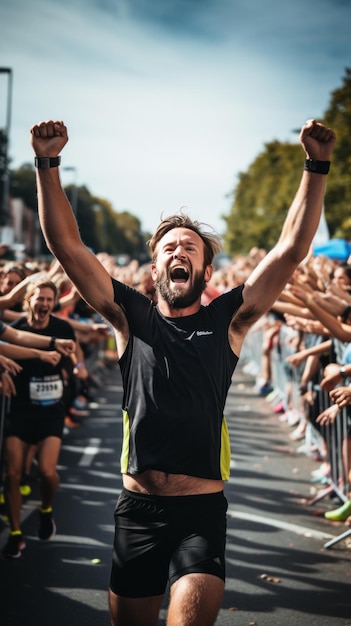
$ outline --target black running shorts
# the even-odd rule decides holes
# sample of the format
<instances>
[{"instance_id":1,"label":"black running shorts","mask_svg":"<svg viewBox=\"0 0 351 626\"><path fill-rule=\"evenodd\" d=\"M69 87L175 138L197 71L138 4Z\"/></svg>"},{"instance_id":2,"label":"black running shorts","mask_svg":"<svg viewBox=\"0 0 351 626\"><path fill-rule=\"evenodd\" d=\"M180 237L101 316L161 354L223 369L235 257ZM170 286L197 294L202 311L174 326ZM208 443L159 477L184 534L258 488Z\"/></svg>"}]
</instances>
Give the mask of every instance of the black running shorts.
<instances>
[{"instance_id":1,"label":"black running shorts","mask_svg":"<svg viewBox=\"0 0 351 626\"><path fill-rule=\"evenodd\" d=\"M62 439L64 424L64 418L32 418L22 419L8 419L5 428L5 437L14 436L29 444L36 444L50 436L54 436Z\"/></svg>"},{"instance_id":2,"label":"black running shorts","mask_svg":"<svg viewBox=\"0 0 351 626\"><path fill-rule=\"evenodd\" d=\"M140 494L123 489L118 499L115 511L115 532L110 587L115 594L126 597L146 597L160 595L165 592L168 581L172 584L182 576L191 573L207 573L225 579L225 563L226 521L227 501L222 491L214 494L167 497Z\"/></svg>"}]
</instances>

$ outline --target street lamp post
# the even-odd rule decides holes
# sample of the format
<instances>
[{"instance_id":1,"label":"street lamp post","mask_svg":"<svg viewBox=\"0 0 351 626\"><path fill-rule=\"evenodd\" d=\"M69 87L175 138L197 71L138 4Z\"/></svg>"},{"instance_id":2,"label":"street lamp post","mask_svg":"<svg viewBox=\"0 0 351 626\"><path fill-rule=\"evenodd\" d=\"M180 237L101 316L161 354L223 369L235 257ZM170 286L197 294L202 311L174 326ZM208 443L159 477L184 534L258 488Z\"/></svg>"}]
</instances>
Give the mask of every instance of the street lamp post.
<instances>
[{"instance_id":1,"label":"street lamp post","mask_svg":"<svg viewBox=\"0 0 351 626\"><path fill-rule=\"evenodd\" d=\"M2 192L0 202L1 202L0 213L0 222L1 232L4 228L9 226L9 181L10 183L9 174L9 156L8 152L9 146L10 129L11 121L12 99L12 69L8 68L0 67L0 74L5 74L7 77L7 96L6 119L6 125L2 132L3 136L3 140L1 143L1 148L0 155L2 174Z\"/></svg>"}]
</instances>

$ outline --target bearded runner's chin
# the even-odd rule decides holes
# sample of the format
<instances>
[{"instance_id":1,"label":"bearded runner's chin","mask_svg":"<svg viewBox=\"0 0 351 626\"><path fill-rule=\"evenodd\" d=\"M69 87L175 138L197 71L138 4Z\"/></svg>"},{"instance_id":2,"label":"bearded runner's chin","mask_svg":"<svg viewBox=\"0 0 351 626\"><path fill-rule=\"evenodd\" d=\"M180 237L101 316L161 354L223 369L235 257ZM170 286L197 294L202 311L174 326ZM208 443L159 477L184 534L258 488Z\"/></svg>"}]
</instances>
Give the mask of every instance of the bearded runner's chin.
<instances>
[{"instance_id":1,"label":"bearded runner's chin","mask_svg":"<svg viewBox=\"0 0 351 626\"><path fill-rule=\"evenodd\" d=\"M171 308L176 309L186 308L192 305L200 298L205 286L204 275L196 276L192 285L188 285L188 281L185 283L177 283L169 281L166 277L162 277L155 282L155 287L161 296Z\"/></svg>"}]
</instances>

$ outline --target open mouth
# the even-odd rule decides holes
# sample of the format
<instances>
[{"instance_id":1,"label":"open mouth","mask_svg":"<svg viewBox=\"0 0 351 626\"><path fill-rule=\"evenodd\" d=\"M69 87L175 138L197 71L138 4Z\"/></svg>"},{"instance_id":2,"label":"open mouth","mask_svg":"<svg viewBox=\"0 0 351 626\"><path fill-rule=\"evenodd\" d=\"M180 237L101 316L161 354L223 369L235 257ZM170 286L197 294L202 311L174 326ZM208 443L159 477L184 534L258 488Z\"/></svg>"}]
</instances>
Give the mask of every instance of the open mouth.
<instances>
[{"instance_id":1,"label":"open mouth","mask_svg":"<svg viewBox=\"0 0 351 626\"><path fill-rule=\"evenodd\" d=\"M170 273L170 277L172 282L178 284L183 284L187 282L189 278L189 271L183 266L174 266L173 268L172 266Z\"/></svg>"}]
</instances>

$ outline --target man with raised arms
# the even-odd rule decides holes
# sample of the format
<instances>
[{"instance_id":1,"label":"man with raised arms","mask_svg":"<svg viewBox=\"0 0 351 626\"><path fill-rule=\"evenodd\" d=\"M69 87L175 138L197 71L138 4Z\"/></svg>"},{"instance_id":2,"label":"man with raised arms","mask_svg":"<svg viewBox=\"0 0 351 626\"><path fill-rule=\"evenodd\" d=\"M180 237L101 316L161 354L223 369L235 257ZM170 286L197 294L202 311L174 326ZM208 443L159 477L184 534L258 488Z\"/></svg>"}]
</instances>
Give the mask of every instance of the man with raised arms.
<instances>
[{"instance_id":1,"label":"man with raised arms","mask_svg":"<svg viewBox=\"0 0 351 626\"><path fill-rule=\"evenodd\" d=\"M156 289L157 305L135 290L111 278L93 254L82 242L73 213L61 185L59 174L60 154L68 139L64 122L51 120L34 125L31 130L31 141L36 157L39 215L46 242L84 299L114 326L124 389L123 407L124 437L121 458L123 485L115 510L115 535L109 597L112 626L156 626L167 583L171 586L167 626L212 626L216 620L224 592L226 516L227 502L223 492L224 480L228 478L230 455L228 433L223 415L227 394L245 335L252 324L271 307L297 266L306 256L319 223L330 159L335 143L335 132L314 120L307 121L299 135L306 159L301 181L277 243L253 272L246 283L216 298L207 306L201 306L201 294L212 275L212 258L220 249L220 239L211 229L181 213L162 220L150 241L152 275Z\"/></svg>"}]
</instances>

